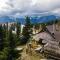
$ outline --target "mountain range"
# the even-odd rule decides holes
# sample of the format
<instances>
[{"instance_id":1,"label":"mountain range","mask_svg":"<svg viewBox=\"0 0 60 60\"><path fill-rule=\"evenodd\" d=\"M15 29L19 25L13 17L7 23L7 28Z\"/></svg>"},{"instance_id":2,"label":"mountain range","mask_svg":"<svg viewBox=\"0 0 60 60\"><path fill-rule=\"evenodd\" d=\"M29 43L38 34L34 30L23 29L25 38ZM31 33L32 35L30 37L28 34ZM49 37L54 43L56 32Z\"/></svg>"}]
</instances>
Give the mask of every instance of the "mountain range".
<instances>
[{"instance_id":1,"label":"mountain range","mask_svg":"<svg viewBox=\"0 0 60 60\"><path fill-rule=\"evenodd\" d=\"M60 17L58 17L54 15L50 15L46 16L30 16L30 19L31 23L35 24L36 23L44 23L52 21L54 21L59 18L60 18ZM16 20L22 24L26 23L25 22L25 17L18 17L16 18L12 17L14 18L7 16L3 16L1 17L0 18L0 23L13 22L17 21Z\"/></svg>"}]
</instances>

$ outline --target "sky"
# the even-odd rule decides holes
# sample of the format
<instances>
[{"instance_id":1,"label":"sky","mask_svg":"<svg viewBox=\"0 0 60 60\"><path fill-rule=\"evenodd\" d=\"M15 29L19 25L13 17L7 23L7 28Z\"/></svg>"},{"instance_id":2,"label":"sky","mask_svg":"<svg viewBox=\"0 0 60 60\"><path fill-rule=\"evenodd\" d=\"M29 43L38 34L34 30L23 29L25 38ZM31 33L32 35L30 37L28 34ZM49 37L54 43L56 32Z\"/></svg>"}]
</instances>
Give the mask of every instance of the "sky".
<instances>
[{"instance_id":1,"label":"sky","mask_svg":"<svg viewBox=\"0 0 60 60\"><path fill-rule=\"evenodd\" d=\"M32 15L40 15L38 16L43 15L53 14L59 16L60 14L60 0L0 0L0 16L7 16L5 15L10 16L14 16L15 17L19 16Z\"/></svg>"}]
</instances>

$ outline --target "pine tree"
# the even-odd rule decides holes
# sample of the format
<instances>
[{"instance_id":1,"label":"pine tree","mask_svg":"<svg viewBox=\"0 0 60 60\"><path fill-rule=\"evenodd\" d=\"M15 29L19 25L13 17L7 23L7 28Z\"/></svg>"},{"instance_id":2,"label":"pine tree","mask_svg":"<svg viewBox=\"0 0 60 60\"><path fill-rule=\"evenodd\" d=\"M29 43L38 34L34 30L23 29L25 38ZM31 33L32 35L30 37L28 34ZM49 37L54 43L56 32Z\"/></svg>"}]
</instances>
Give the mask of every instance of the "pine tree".
<instances>
[{"instance_id":1,"label":"pine tree","mask_svg":"<svg viewBox=\"0 0 60 60\"><path fill-rule=\"evenodd\" d=\"M3 40L1 43L2 44L1 47L2 47L1 51L0 51L0 60L7 60L7 57L8 57L9 48L7 47L8 45L6 46L7 43L6 43L6 37L7 37L6 34L7 31L6 31L6 26L4 25L4 26L0 26L0 33L1 33L1 36L0 37L1 37L1 40ZM2 36L2 37L1 37Z\"/></svg>"},{"instance_id":2,"label":"pine tree","mask_svg":"<svg viewBox=\"0 0 60 60\"><path fill-rule=\"evenodd\" d=\"M8 38L8 29L4 24L3 28L3 32L4 36L3 35L4 43L4 47L8 47L9 43Z\"/></svg>"},{"instance_id":3,"label":"pine tree","mask_svg":"<svg viewBox=\"0 0 60 60\"><path fill-rule=\"evenodd\" d=\"M32 31L31 29L31 25L30 18L27 16L25 20L25 22L26 22L24 27L23 30L22 34L26 39L27 42L31 36L30 35Z\"/></svg>"},{"instance_id":4,"label":"pine tree","mask_svg":"<svg viewBox=\"0 0 60 60\"><path fill-rule=\"evenodd\" d=\"M9 48L10 48L8 60L13 60L13 55L12 54L14 51L14 47L15 47L13 39L12 29L10 28L8 35L9 44Z\"/></svg>"},{"instance_id":5,"label":"pine tree","mask_svg":"<svg viewBox=\"0 0 60 60\"><path fill-rule=\"evenodd\" d=\"M0 27L0 52L3 48L3 28L1 24Z\"/></svg>"},{"instance_id":6,"label":"pine tree","mask_svg":"<svg viewBox=\"0 0 60 60\"><path fill-rule=\"evenodd\" d=\"M0 60L17 60L15 59L19 57L19 56L18 52L15 50L16 46L16 41L15 43L16 35L12 33L12 29L10 28L8 32L8 29L4 24L3 28L1 24L0 29L0 37L1 41L0 42L1 42L0 47Z\"/></svg>"},{"instance_id":7,"label":"pine tree","mask_svg":"<svg viewBox=\"0 0 60 60\"><path fill-rule=\"evenodd\" d=\"M16 33L16 45L19 45L20 44L20 40L21 30L21 25L18 21L16 24L16 30L17 28Z\"/></svg>"},{"instance_id":8,"label":"pine tree","mask_svg":"<svg viewBox=\"0 0 60 60\"><path fill-rule=\"evenodd\" d=\"M14 49L16 48L15 37L13 36L16 36L12 33L12 29L10 28L8 35L9 45L9 49L10 47L9 51L10 49L9 54L8 60L16 60L17 56L18 58L18 52Z\"/></svg>"}]
</instances>

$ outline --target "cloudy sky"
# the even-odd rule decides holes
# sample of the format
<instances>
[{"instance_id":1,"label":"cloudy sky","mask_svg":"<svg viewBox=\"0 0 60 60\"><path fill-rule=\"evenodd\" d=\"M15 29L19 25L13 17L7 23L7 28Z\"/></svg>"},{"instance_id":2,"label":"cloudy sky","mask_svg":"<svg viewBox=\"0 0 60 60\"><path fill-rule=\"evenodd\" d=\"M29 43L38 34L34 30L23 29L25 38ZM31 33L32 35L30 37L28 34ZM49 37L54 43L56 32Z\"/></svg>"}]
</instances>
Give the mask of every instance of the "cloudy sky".
<instances>
[{"instance_id":1,"label":"cloudy sky","mask_svg":"<svg viewBox=\"0 0 60 60\"><path fill-rule=\"evenodd\" d=\"M8 15L17 16L31 15L41 15L50 14L54 14L59 16L60 14L60 0L0 0L0 16Z\"/></svg>"}]
</instances>

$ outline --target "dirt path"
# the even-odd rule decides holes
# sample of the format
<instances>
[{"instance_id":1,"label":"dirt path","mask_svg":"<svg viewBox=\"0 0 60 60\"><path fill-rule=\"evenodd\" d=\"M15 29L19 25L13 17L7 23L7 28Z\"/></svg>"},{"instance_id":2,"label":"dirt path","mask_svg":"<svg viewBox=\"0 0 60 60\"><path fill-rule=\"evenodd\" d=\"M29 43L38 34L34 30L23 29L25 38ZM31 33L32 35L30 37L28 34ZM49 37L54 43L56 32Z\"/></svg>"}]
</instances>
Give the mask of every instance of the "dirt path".
<instances>
[{"instance_id":1,"label":"dirt path","mask_svg":"<svg viewBox=\"0 0 60 60\"><path fill-rule=\"evenodd\" d=\"M37 53L33 51L32 54L32 56L30 53L26 54L26 47L24 46L22 46L24 49L22 53L21 54L21 60L42 60L40 59L45 58L39 53ZM20 60L20 59L19 58L19 60Z\"/></svg>"}]
</instances>

